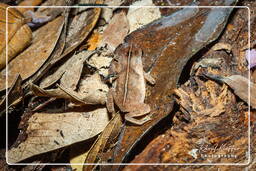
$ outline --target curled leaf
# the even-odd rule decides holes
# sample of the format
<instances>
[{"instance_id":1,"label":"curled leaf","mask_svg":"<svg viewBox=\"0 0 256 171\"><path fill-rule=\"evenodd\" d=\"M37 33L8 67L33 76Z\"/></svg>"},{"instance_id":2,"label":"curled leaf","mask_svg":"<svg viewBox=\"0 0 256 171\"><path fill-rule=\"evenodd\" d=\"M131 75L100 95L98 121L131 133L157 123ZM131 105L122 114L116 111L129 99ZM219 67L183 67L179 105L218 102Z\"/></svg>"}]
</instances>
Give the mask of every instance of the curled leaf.
<instances>
[{"instance_id":1,"label":"curled leaf","mask_svg":"<svg viewBox=\"0 0 256 171\"><path fill-rule=\"evenodd\" d=\"M29 45L32 39L32 32L28 26L25 22L25 18L23 16L17 9L13 8L8 8L9 6L5 4L0 3L0 21L1 19L0 28L0 37L2 41L0 43L0 70L4 68L6 64L6 34L7 33L6 28L6 13L8 10L8 42L8 53L7 60L8 62L24 49Z\"/></svg>"},{"instance_id":2,"label":"curled leaf","mask_svg":"<svg viewBox=\"0 0 256 171\"><path fill-rule=\"evenodd\" d=\"M61 86L57 86L60 88L46 90L39 87L31 83L30 86L31 90L35 95L40 96L51 97L68 99L75 103L79 105L92 104L105 104L107 95L108 89L107 85L101 82L100 75L96 74L90 77L89 77L81 82L78 92L75 91L70 88L66 88Z\"/></svg>"},{"instance_id":3,"label":"curled leaf","mask_svg":"<svg viewBox=\"0 0 256 171\"><path fill-rule=\"evenodd\" d=\"M20 74L21 76L24 80L31 76L33 74L40 68L50 55L54 48L56 44L62 29L64 17L61 16L48 23L34 32L32 43L29 47L8 64L8 85L10 85L15 79L17 74ZM0 90L3 90L5 88L6 70L2 70L0 74Z\"/></svg>"},{"instance_id":4,"label":"curled leaf","mask_svg":"<svg viewBox=\"0 0 256 171\"><path fill-rule=\"evenodd\" d=\"M120 128L122 124L122 122L121 117L119 113L116 113L112 119L110 121L104 130L92 146L88 152L88 153L84 162L85 164L88 163L96 163L97 156L99 156L104 150L107 144L108 143L109 143L118 136L121 129ZM84 171L88 171L93 170L91 169L95 167L92 165L84 165L83 170Z\"/></svg>"}]
</instances>

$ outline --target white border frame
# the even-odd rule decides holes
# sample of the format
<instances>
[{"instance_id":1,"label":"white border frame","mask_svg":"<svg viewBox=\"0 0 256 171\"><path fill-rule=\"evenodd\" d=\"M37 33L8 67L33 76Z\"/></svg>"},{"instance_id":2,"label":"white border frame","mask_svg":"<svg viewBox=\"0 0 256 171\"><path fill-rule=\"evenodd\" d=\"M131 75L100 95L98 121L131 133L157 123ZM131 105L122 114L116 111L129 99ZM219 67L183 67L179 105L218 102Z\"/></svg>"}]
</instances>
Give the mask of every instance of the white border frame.
<instances>
[{"instance_id":1,"label":"white border frame","mask_svg":"<svg viewBox=\"0 0 256 171\"><path fill-rule=\"evenodd\" d=\"M170 165L179 166L183 166L196 165L203 166L224 165L245 166L249 164L251 160L250 137L250 133L251 129L250 123L251 117L250 119L250 80L249 82L248 87L248 104L249 108L248 113L248 150L246 156L248 156L248 158L247 162L243 163L71 163L17 163L9 163L8 160L8 58L8 9L11 8L36 8L34 7L43 8L137 8L141 7L150 8L240 8L246 8L248 11L248 44L250 49L250 38L251 34L250 25L250 8L246 6L104 6L104 4L101 6L47 6L10 6L6 8L6 163L9 165L54 165L52 166L61 165L145 165L172 166ZM250 79L250 71L248 71L248 75L249 81ZM250 66L250 59L248 62ZM249 59L250 57L250 52L249 54Z\"/></svg>"}]
</instances>

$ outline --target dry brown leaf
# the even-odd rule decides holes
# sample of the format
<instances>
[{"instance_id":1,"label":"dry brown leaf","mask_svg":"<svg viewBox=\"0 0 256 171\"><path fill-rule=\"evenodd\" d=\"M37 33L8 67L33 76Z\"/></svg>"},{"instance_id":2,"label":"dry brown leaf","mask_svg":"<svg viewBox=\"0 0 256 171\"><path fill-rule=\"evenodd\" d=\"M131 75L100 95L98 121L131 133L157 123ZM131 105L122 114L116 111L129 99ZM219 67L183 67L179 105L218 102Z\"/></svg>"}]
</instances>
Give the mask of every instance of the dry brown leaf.
<instances>
[{"instance_id":1,"label":"dry brown leaf","mask_svg":"<svg viewBox=\"0 0 256 171\"><path fill-rule=\"evenodd\" d=\"M15 79L17 74L21 75L22 79L26 79L36 72L50 55L54 48L56 44L62 29L64 17L61 16L50 22L33 33L34 38L31 45L24 51L8 64L8 85L10 85ZM6 74L6 70L2 70L0 74L0 90L2 90L6 87L4 83L6 78L5 72Z\"/></svg>"},{"instance_id":2,"label":"dry brown leaf","mask_svg":"<svg viewBox=\"0 0 256 171\"><path fill-rule=\"evenodd\" d=\"M95 8L87 11L85 11L81 14L77 15L72 21L72 23L68 26L66 42L65 49L62 55L56 60L53 62L55 63L66 56L68 54L74 50L74 49L80 45L89 34L94 27L99 17L100 12L100 8ZM45 77L40 84L41 85L39 86L44 88L49 86L56 82L60 77L62 73L59 73L55 76L51 76L55 78Z\"/></svg>"},{"instance_id":3,"label":"dry brown leaf","mask_svg":"<svg viewBox=\"0 0 256 171\"><path fill-rule=\"evenodd\" d=\"M18 5L19 6L37 6L41 4L42 2L42 0L25 0L21 1ZM33 8L21 8L17 7L17 11L18 9L23 15L26 11L30 10L32 11L35 9Z\"/></svg>"},{"instance_id":4,"label":"dry brown leaf","mask_svg":"<svg viewBox=\"0 0 256 171\"><path fill-rule=\"evenodd\" d=\"M22 80L19 74L16 78L16 79L13 84L8 91L8 95L7 93L8 99L8 107L12 106L20 102L23 98L23 91L21 87ZM2 101L0 101L0 117L6 109L6 95Z\"/></svg>"},{"instance_id":5,"label":"dry brown leaf","mask_svg":"<svg viewBox=\"0 0 256 171\"><path fill-rule=\"evenodd\" d=\"M32 32L28 26L25 22L25 18L23 16L19 11L14 8L9 8L8 11L8 61L9 61L13 58L20 52L29 45L32 39ZM6 10L9 6L5 4L0 3L0 21L1 19L0 26L0 31L1 29L0 36L1 41L0 44L0 70L4 68L6 64L6 43L5 39L6 33Z\"/></svg>"},{"instance_id":6,"label":"dry brown leaf","mask_svg":"<svg viewBox=\"0 0 256 171\"><path fill-rule=\"evenodd\" d=\"M78 82L80 78L82 70L84 65L84 61L96 52L94 51L84 51L70 57L70 58L63 64L51 75L48 76L40 82L40 87L44 88L48 87L56 82L61 78L61 85L67 87L65 88L70 88L73 90L75 90Z\"/></svg>"},{"instance_id":7,"label":"dry brown leaf","mask_svg":"<svg viewBox=\"0 0 256 171\"><path fill-rule=\"evenodd\" d=\"M49 97L62 98L70 100L76 104L78 105L91 104L105 104L107 96L108 88L108 86L102 82L100 76L97 74L95 74L81 81L78 92L71 90L73 89L63 87L61 86L60 85L58 89L53 89L45 90L33 84L30 84L31 90L36 96L42 96Z\"/></svg>"},{"instance_id":8,"label":"dry brown leaf","mask_svg":"<svg viewBox=\"0 0 256 171\"><path fill-rule=\"evenodd\" d=\"M61 148L93 137L100 133L106 126L109 121L109 117L106 108L99 108L93 111L81 112L52 113L35 113L28 121L28 126L26 132L27 136L26 140L22 142L16 147L11 148L8 152L8 162L13 163L19 162L30 157L43 153Z\"/></svg>"},{"instance_id":9,"label":"dry brown leaf","mask_svg":"<svg viewBox=\"0 0 256 171\"><path fill-rule=\"evenodd\" d=\"M92 8L94 9L90 9L74 17L72 21L68 27L67 37L65 49L62 55L62 56L66 56L68 54L80 45L86 38L90 33L96 24L99 18L101 10L101 8ZM103 0L99 0L95 2L97 3L101 3L102 1Z\"/></svg>"},{"instance_id":10,"label":"dry brown leaf","mask_svg":"<svg viewBox=\"0 0 256 171\"><path fill-rule=\"evenodd\" d=\"M234 75L226 77L221 76L207 75L206 75L208 78L225 83L231 88L233 89L235 94L241 98L244 102L248 103L249 98L249 94L248 87L250 90L250 105L252 108L256 108L256 85L253 83L248 79L240 75Z\"/></svg>"},{"instance_id":11,"label":"dry brown leaf","mask_svg":"<svg viewBox=\"0 0 256 171\"><path fill-rule=\"evenodd\" d=\"M123 42L125 36L128 34L129 30L129 25L125 12L121 12L116 14L115 14L106 28L103 33L103 35L101 45L107 44L108 45L108 49L113 52L117 46Z\"/></svg>"},{"instance_id":12,"label":"dry brown leaf","mask_svg":"<svg viewBox=\"0 0 256 171\"><path fill-rule=\"evenodd\" d=\"M64 50L61 56L58 56L58 53L56 53L42 71L42 73L38 73L34 79L33 82L38 80L42 78L42 76L46 77L48 76L47 72L62 61L59 60L67 60L65 59L64 59L67 55L75 49L85 40L92 30L96 24L98 20L100 14L101 8L92 8L94 9L89 9L84 12L88 14L79 14L72 23L73 27L77 28L75 29L70 29L72 25L68 25L69 29L65 29L63 33L61 38L61 42L65 42L66 41L66 44L64 44ZM72 35L74 36L70 37L69 41L66 40L68 38L64 37L67 35ZM65 16L68 18L68 11ZM101 0L95 2L100 3L101 3ZM75 27L79 24L80 28ZM84 16L89 16L85 18L84 17ZM83 25L80 24L82 23Z\"/></svg>"},{"instance_id":13,"label":"dry brown leaf","mask_svg":"<svg viewBox=\"0 0 256 171\"><path fill-rule=\"evenodd\" d=\"M59 60L62 53L64 49L66 37L67 30L68 18L70 11L69 7L68 9L66 9L63 15L64 17L64 24L62 29L61 34L57 43L53 51L48 59L40 69L26 82L26 86L28 83L28 82L32 82L34 83L41 79L45 74L49 75L49 71L54 64Z\"/></svg>"},{"instance_id":14,"label":"dry brown leaf","mask_svg":"<svg viewBox=\"0 0 256 171\"><path fill-rule=\"evenodd\" d=\"M23 11L23 13L26 17L27 18L32 20L28 23L28 24L33 27L34 26L40 25L44 23L48 22L54 19L66 10L68 9L64 8L53 8L43 7L39 7L37 11L36 9L36 12L33 12L33 8L32 10L27 10ZM73 1L74 0L47 0L40 6L65 6L72 5ZM29 2L27 3L32 3L31 6L33 6L33 4L37 4L42 2L38 2L34 1L36 2Z\"/></svg>"},{"instance_id":15,"label":"dry brown leaf","mask_svg":"<svg viewBox=\"0 0 256 171\"><path fill-rule=\"evenodd\" d=\"M114 143L110 141L114 139L119 135L119 134L122 123L121 117L119 113L116 113L112 119L110 121L104 130L95 142L88 152L88 153L84 162L85 164L88 163L95 163L97 162L96 159L99 154L102 153L108 142L109 143ZM89 166L84 165L83 170L84 171L90 171L95 167L92 165L87 165Z\"/></svg>"}]
</instances>

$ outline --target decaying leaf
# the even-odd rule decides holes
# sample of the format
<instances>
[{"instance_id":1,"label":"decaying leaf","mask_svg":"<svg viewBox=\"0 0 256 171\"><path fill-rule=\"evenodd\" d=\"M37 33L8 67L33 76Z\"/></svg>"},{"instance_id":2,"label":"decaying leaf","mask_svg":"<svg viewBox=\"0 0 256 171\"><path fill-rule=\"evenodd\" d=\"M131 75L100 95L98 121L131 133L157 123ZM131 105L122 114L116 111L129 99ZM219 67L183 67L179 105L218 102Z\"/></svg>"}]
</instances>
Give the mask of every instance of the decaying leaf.
<instances>
[{"instance_id":1,"label":"decaying leaf","mask_svg":"<svg viewBox=\"0 0 256 171\"><path fill-rule=\"evenodd\" d=\"M33 33L33 37L32 44L24 51L8 64L8 85L10 85L15 79L17 74L21 75L22 79L26 79L36 72L42 65L50 55L54 48L56 44L62 29L64 17L61 16L48 23L44 26L40 28ZM0 90L2 90L6 87L4 83L6 78L6 70L2 70L0 74Z\"/></svg>"},{"instance_id":2,"label":"decaying leaf","mask_svg":"<svg viewBox=\"0 0 256 171\"><path fill-rule=\"evenodd\" d=\"M20 52L29 45L32 39L32 32L28 26L25 22L25 18L23 16L19 11L14 8L8 8L8 54L7 59L8 57L8 62L13 58ZM1 19L0 26L0 40L1 38L0 47L0 70L4 68L6 64L6 21L6 13L8 5L0 3L0 21Z\"/></svg>"},{"instance_id":3,"label":"decaying leaf","mask_svg":"<svg viewBox=\"0 0 256 171\"><path fill-rule=\"evenodd\" d=\"M241 98L244 102L248 103L249 101L249 94L250 96L250 105L252 108L256 108L256 85L253 83L248 79L240 75L234 75L226 77L221 76L207 75L205 76L207 77L214 80L219 81L223 83L226 83L229 87L233 89L235 94ZM248 89L249 87L249 91Z\"/></svg>"},{"instance_id":4,"label":"decaying leaf","mask_svg":"<svg viewBox=\"0 0 256 171\"><path fill-rule=\"evenodd\" d=\"M129 9L127 16L129 22L130 28L130 32L131 32L153 21L160 18L161 16L161 14L158 8L153 6L155 6L152 1L153 0L144 0L142 1L138 1L132 4ZM152 6L152 8L135 7L138 6Z\"/></svg>"},{"instance_id":5,"label":"decaying leaf","mask_svg":"<svg viewBox=\"0 0 256 171\"><path fill-rule=\"evenodd\" d=\"M122 122L121 117L119 113L116 113L112 119L110 121L106 127L98 138L88 152L88 153L84 162L85 164L88 163L95 163L97 162L96 160L98 156L99 158L100 152L101 154L104 150L108 142L109 143L114 143L110 141L112 141L118 136L121 129ZM90 171L96 166L90 165L84 165L83 170L84 171Z\"/></svg>"},{"instance_id":6,"label":"decaying leaf","mask_svg":"<svg viewBox=\"0 0 256 171\"><path fill-rule=\"evenodd\" d=\"M94 110L85 112L77 112L55 113L35 113L28 121L28 126L26 131L27 137L25 141L20 143L17 147L11 148L8 152L8 162L15 163L36 155L57 149L70 145L74 143L82 141L93 137L100 133L106 126L109 121L109 117L106 108L99 108Z\"/></svg>"},{"instance_id":7,"label":"decaying leaf","mask_svg":"<svg viewBox=\"0 0 256 171\"><path fill-rule=\"evenodd\" d=\"M194 117L196 115L207 116L216 117L225 112L225 106L228 100L229 101L230 101L230 97L228 94L227 90L228 90L226 85L224 85L220 91L221 92L216 92L214 82L210 81L205 83L205 86L200 86L196 92L196 93L191 89L193 88L179 88L174 90L175 94L180 98L176 100L181 107L180 109L183 113L184 115L186 120L190 120L186 118ZM200 80L197 79L197 83L202 84ZM204 104L204 101L208 102L206 103L208 104Z\"/></svg>"},{"instance_id":8,"label":"decaying leaf","mask_svg":"<svg viewBox=\"0 0 256 171\"><path fill-rule=\"evenodd\" d=\"M129 25L125 12L122 11L122 12L115 14L106 28L103 33L101 45L107 44L110 51L113 52L117 46L123 42L125 36L128 34L129 30Z\"/></svg>"}]
</instances>

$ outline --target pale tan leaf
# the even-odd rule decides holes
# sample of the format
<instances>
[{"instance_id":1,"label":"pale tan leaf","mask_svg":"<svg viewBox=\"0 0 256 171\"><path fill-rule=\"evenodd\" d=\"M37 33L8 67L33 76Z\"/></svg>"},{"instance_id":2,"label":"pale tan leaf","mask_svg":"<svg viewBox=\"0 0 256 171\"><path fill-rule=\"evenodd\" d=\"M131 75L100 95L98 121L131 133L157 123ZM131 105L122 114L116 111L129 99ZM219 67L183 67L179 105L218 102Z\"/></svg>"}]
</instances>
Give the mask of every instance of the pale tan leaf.
<instances>
[{"instance_id":1,"label":"pale tan leaf","mask_svg":"<svg viewBox=\"0 0 256 171\"><path fill-rule=\"evenodd\" d=\"M76 145L78 146L72 146L70 150L70 162L72 169L78 171L82 171L83 167L84 166L80 164L80 163L84 163L86 157L87 157L89 149L88 145L87 144L82 146ZM80 152L83 151L82 153ZM76 164L78 164L79 162L79 165Z\"/></svg>"},{"instance_id":2,"label":"pale tan leaf","mask_svg":"<svg viewBox=\"0 0 256 171\"><path fill-rule=\"evenodd\" d=\"M99 108L93 111L83 112L77 112L55 113L37 113L32 116L28 121L28 126L26 132L27 136L26 140L20 143L17 147L11 148L8 152L8 162L15 163L36 155L57 149L70 145L74 143L82 141L93 137L100 133L105 127L109 121L109 117L106 108Z\"/></svg>"}]
</instances>

